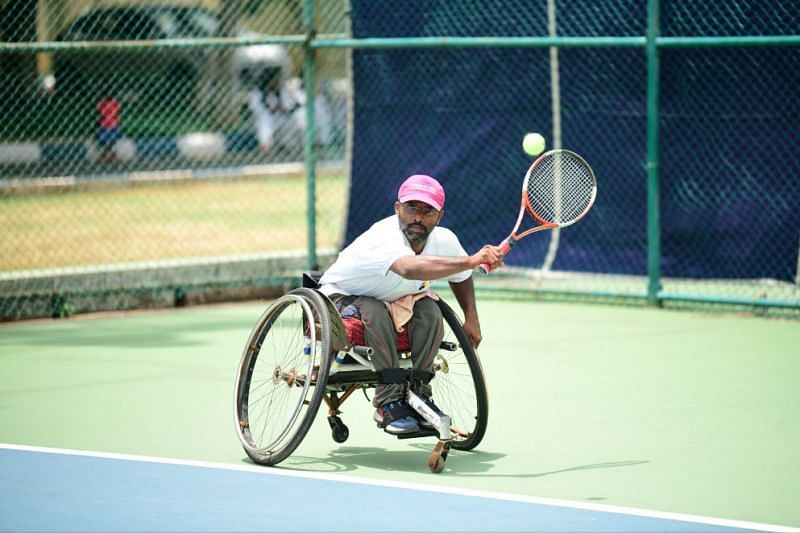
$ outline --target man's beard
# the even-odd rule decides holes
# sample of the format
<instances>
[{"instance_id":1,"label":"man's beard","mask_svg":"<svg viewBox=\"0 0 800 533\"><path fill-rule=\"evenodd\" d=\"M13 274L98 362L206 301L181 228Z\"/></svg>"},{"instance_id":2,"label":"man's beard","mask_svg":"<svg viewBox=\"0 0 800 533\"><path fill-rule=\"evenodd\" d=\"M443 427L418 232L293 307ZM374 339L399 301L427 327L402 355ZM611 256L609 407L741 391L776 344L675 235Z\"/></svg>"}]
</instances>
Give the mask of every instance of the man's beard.
<instances>
[{"instance_id":1,"label":"man's beard","mask_svg":"<svg viewBox=\"0 0 800 533\"><path fill-rule=\"evenodd\" d=\"M419 242L425 242L430 233L430 230L422 224L417 224L413 223L409 224L401 224L401 230L404 234L410 243ZM419 231L411 231L412 228Z\"/></svg>"}]
</instances>

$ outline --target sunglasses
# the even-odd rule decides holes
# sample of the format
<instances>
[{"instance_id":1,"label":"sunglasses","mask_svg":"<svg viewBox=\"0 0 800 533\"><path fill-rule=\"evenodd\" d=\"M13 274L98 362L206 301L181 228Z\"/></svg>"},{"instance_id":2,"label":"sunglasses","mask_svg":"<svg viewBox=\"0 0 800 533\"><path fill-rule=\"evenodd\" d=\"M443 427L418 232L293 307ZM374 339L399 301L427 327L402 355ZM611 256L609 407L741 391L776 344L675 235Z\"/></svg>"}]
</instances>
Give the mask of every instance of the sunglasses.
<instances>
[{"instance_id":1,"label":"sunglasses","mask_svg":"<svg viewBox=\"0 0 800 533\"><path fill-rule=\"evenodd\" d=\"M407 214L414 215L418 214L422 216L428 217L429 216L438 215L439 211L433 207L427 206L418 206L410 204L404 203L400 203L400 205Z\"/></svg>"}]
</instances>

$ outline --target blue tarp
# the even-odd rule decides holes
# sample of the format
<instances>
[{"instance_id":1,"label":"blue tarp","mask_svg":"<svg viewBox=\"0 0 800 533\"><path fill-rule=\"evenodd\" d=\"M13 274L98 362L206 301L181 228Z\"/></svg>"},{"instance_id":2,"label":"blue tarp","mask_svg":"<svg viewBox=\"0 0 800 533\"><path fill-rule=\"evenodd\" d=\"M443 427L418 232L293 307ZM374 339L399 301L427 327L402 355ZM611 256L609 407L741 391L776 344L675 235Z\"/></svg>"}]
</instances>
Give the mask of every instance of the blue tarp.
<instances>
[{"instance_id":1,"label":"blue tarp","mask_svg":"<svg viewBox=\"0 0 800 533\"><path fill-rule=\"evenodd\" d=\"M661 198L662 275L707 278L768 278L795 280L800 226L800 130L797 119L800 90L800 53L796 48L755 48L665 49L661 55ZM353 54L354 116L351 195L346 237L348 243L376 220L391 213L398 185L411 173L428 173L440 179L448 194L443 225L455 230L470 253L487 242L500 242L512 228L518 210L521 180L531 160L519 147L525 131L540 131L549 139L552 130L549 50L544 48L355 50ZM598 203L586 219L562 232L554 269L641 275L646 273L646 58L643 48L566 48L559 50L563 145L583 155L595 169L599 185ZM458 8L472 17L455 17L451 2L404 1L390 4L353 0L352 5L353 37L547 35L546 2L492 0ZM645 35L646 3L630 2L621 21L617 1L572 0L558 4L560 35ZM524 240L507 259L510 264L539 267L550 240L541 236ZM693 24L711 34L730 34L738 29L714 14L715 2L698 2ZM691 35L677 4L662 1L662 35ZM747 31L763 35L781 33L785 24L754 4ZM793 4L783 0L788 14Z\"/></svg>"}]
</instances>

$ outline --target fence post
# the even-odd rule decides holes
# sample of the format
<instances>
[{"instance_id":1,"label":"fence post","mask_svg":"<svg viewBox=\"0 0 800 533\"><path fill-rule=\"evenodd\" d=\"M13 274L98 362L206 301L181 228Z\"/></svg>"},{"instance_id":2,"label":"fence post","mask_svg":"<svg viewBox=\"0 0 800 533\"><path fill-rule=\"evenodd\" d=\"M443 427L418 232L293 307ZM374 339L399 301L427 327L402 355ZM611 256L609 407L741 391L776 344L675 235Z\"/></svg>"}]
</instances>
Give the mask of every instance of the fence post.
<instances>
[{"instance_id":1,"label":"fence post","mask_svg":"<svg viewBox=\"0 0 800 533\"><path fill-rule=\"evenodd\" d=\"M305 34L303 76L306 98L306 125L304 151L306 171L307 199L307 234L308 244L307 267L311 270L316 270L318 266L316 234L316 167L314 145L316 127L315 122L315 100L314 51L310 42L315 38L314 19L314 0L304 0L304 10L303 15Z\"/></svg>"},{"instance_id":2,"label":"fence post","mask_svg":"<svg viewBox=\"0 0 800 533\"><path fill-rule=\"evenodd\" d=\"M660 191L659 158L659 52L656 41L659 33L659 0L648 0L648 23L646 35L647 70L647 160L646 164L647 172L647 254L648 278L647 299L650 304L656 306L660 304L659 293L661 286L660 262L661 258L660 225L660 206L659 197Z\"/></svg>"}]
</instances>

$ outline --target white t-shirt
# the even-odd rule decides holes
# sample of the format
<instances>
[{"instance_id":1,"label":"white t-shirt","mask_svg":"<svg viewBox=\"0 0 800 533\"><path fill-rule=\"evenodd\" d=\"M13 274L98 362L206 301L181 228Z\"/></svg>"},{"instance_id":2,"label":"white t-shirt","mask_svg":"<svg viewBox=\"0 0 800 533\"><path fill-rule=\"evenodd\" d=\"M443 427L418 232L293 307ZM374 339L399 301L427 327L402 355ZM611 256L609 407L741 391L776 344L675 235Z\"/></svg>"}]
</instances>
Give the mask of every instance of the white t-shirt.
<instances>
[{"instance_id":1,"label":"white t-shirt","mask_svg":"<svg viewBox=\"0 0 800 533\"><path fill-rule=\"evenodd\" d=\"M399 257L416 255L400 228L397 216L393 215L375 223L340 253L336 261L325 273L320 280L321 290L327 296L336 293L348 295L368 296L384 301L391 302L407 295L420 293L427 290L430 280L408 280L391 271L390 267ZM420 255L454 257L467 257L466 253L455 234L451 230L436 226L429 235L425 246ZM466 270L444 278L451 282L463 282L471 276L472 270Z\"/></svg>"}]
</instances>

